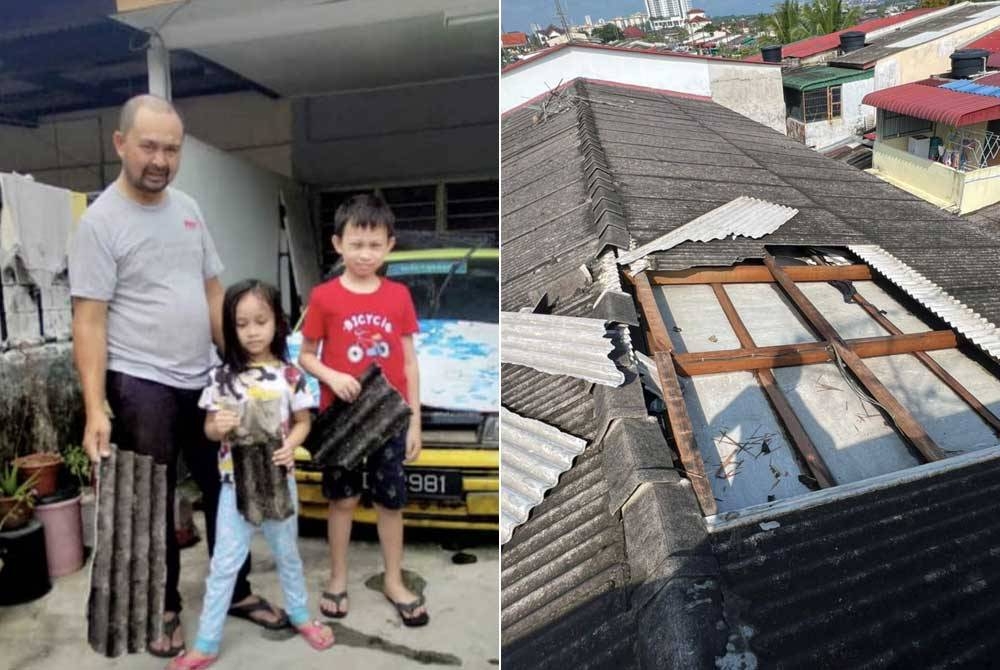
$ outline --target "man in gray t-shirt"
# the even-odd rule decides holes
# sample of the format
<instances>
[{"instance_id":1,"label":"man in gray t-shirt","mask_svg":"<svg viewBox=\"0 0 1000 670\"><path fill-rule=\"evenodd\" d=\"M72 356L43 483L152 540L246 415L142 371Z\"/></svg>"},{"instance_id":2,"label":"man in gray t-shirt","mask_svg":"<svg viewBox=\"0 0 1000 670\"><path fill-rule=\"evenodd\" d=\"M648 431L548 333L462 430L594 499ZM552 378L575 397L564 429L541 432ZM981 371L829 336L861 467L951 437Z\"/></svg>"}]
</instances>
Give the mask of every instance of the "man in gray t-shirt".
<instances>
[{"instance_id":1,"label":"man in gray t-shirt","mask_svg":"<svg viewBox=\"0 0 1000 670\"><path fill-rule=\"evenodd\" d=\"M203 493L209 554L214 546L216 512L220 488L216 445L204 436L204 412L197 407L201 390L208 382L208 372L217 359L212 343L222 343L221 320L224 290L218 278L223 268L199 207L191 197L168 186L178 168L184 131L180 117L168 101L147 94L132 99L124 105L114 143L123 165L120 175L85 212L72 242L69 267L73 312L74 357L81 380L86 416L83 446L94 462L109 454L110 441L124 449L148 455L168 466L166 579L164 637L150 642L148 650L158 656L174 656L184 648L184 633L179 629L181 602L178 587L180 562L173 517L177 459L180 452ZM236 583L230 613L270 628L287 626L286 615L252 593L247 578L251 561L247 556Z\"/></svg>"}]
</instances>

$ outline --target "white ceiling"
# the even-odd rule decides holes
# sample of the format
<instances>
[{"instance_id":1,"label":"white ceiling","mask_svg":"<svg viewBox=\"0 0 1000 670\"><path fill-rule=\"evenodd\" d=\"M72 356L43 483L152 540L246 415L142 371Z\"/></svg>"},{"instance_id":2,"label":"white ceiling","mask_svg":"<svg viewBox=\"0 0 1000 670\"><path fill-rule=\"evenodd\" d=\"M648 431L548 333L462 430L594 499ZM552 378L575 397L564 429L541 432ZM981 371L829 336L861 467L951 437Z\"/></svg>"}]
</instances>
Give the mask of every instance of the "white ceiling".
<instances>
[{"instance_id":1,"label":"white ceiling","mask_svg":"<svg viewBox=\"0 0 1000 670\"><path fill-rule=\"evenodd\" d=\"M495 74L498 70L498 0L193 0L119 14L115 18L137 28L157 28L169 49L188 49L286 97L376 88Z\"/></svg>"}]
</instances>

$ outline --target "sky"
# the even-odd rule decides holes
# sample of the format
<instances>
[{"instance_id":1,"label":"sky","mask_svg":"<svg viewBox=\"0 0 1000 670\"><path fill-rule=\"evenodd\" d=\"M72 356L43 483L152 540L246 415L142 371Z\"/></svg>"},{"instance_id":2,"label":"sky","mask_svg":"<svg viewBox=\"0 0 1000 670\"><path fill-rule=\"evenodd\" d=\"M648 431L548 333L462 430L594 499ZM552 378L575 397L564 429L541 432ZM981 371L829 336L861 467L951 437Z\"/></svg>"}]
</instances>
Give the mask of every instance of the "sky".
<instances>
[{"instance_id":1,"label":"sky","mask_svg":"<svg viewBox=\"0 0 1000 670\"><path fill-rule=\"evenodd\" d=\"M532 23L538 23L544 27L550 23L558 25L558 20L555 15L555 0L500 0L501 10L501 24L503 31L529 31ZM643 0L560 0L571 24L583 24L585 15L590 15L595 22L600 18L608 19L640 12L646 13ZM776 0L691 0L692 6L704 9L711 16L720 16L736 14L769 13Z\"/></svg>"}]
</instances>

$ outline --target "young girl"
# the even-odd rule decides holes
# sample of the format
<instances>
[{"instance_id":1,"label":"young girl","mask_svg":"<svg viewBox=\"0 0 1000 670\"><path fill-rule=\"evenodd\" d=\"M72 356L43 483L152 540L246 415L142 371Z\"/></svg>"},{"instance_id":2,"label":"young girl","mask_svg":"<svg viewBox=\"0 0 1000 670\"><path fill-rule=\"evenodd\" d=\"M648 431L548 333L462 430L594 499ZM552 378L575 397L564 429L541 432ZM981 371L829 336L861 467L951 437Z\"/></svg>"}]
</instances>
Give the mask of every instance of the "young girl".
<instances>
[{"instance_id":1,"label":"young girl","mask_svg":"<svg viewBox=\"0 0 1000 670\"><path fill-rule=\"evenodd\" d=\"M224 364L213 372L212 383L202 394L199 405L207 411L205 430L207 437L223 442L219 452L219 467L223 482L217 516L217 537L206 586L203 609L194 649L174 658L167 668L171 670L199 670L212 664L218 657L224 622L238 572L247 555L255 528L238 511L229 438L241 423L237 407L244 410L251 401L280 399L282 446L274 451L273 463L290 469L294 463L293 449L303 442L310 429L310 408L313 402L302 373L287 361L286 339L289 330L280 305L280 295L274 287L255 280L245 280L227 289L223 306ZM315 650L328 649L334 642L333 630L328 626L310 620L302 564L297 548L297 517L295 513L283 520L264 520L260 525L274 556L290 622ZM293 510L297 508L297 494L293 474L287 476Z\"/></svg>"}]
</instances>

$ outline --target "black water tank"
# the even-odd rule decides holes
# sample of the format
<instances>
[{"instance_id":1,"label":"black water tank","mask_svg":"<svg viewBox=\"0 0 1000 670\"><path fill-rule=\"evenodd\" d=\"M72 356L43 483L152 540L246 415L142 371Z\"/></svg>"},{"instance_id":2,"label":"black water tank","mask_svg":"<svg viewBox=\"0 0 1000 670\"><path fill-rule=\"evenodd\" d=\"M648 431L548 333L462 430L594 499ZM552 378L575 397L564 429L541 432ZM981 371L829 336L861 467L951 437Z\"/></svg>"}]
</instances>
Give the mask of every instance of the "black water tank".
<instances>
[{"instance_id":1,"label":"black water tank","mask_svg":"<svg viewBox=\"0 0 1000 670\"><path fill-rule=\"evenodd\" d=\"M761 47L761 51L763 62L772 63L782 63L782 45L772 45L770 46Z\"/></svg>"},{"instance_id":2,"label":"black water tank","mask_svg":"<svg viewBox=\"0 0 1000 670\"><path fill-rule=\"evenodd\" d=\"M967 49L956 51L950 56L952 65L951 76L954 79L964 79L968 78L972 75L982 73L985 69L985 63L991 52L984 49Z\"/></svg>"},{"instance_id":3,"label":"black water tank","mask_svg":"<svg viewBox=\"0 0 1000 670\"><path fill-rule=\"evenodd\" d=\"M847 31L840 34L840 44L842 52L846 54L864 47L866 34L862 31Z\"/></svg>"}]
</instances>

